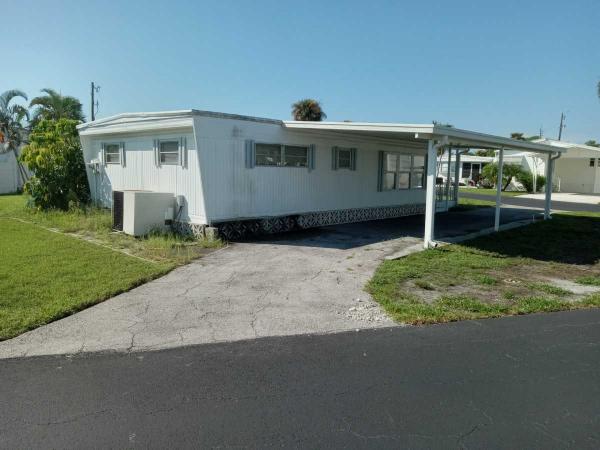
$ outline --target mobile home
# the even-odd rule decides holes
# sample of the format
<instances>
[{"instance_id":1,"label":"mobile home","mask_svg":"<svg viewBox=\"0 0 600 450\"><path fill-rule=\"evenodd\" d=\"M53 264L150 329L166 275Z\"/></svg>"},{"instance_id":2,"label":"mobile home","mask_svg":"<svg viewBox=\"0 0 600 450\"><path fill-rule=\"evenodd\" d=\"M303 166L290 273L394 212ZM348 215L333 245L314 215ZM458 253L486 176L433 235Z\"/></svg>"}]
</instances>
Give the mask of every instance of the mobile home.
<instances>
[{"instance_id":1,"label":"mobile home","mask_svg":"<svg viewBox=\"0 0 600 450\"><path fill-rule=\"evenodd\" d=\"M550 152L548 146L435 125L384 124L349 122L307 122L285 121L195 110L123 114L80 125L79 129L93 199L102 205L112 206L116 227L137 235L164 221L180 231L202 234L206 227L215 227L224 238L233 239L248 235L426 213L431 238L434 211L452 206L456 200L456 188L448 186L435 186L435 154L439 149L482 145L543 152Z\"/></svg>"}]
</instances>

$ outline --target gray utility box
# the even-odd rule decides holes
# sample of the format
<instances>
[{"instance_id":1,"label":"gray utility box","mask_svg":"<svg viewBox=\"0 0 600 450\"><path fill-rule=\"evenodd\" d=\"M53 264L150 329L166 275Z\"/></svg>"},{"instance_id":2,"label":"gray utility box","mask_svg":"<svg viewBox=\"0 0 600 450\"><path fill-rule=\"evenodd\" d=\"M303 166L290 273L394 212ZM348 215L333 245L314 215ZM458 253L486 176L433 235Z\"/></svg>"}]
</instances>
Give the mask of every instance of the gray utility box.
<instances>
[{"instance_id":1,"label":"gray utility box","mask_svg":"<svg viewBox=\"0 0 600 450\"><path fill-rule=\"evenodd\" d=\"M121 227L114 227L120 229L127 234L135 236L142 236L154 229L165 231L168 230L168 226L174 218L175 202L175 197L173 193L169 193L134 190L126 190L124 191L118 191L113 194L114 199L122 196L122 206L116 205L113 200L113 221L116 225L119 221L119 215L122 215L120 223Z\"/></svg>"}]
</instances>

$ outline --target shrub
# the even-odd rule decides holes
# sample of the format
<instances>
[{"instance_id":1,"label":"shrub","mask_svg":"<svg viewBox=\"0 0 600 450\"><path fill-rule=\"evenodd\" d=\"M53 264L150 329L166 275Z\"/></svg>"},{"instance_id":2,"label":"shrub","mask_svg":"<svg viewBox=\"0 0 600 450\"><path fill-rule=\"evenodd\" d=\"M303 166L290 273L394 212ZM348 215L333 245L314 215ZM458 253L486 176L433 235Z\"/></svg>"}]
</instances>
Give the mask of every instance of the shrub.
<instances>
[{"instance_id":1,"label":"shrub","mask_svg":"<svg viewBox=\"0 0 600 450\"><path fill-rule=\"evenodd\" d=\"M504 164L502 174L502 191L506 190L506 189L510 184L513 178L517 178L524 171L519 164ZM486 165L483 169L481 174L482 178L485 182L489 184L496 185L498 174L498 163L491 163Z\"/></svg>"},{"instance_id":2,"label":"shrub","mask_svg":"<svg viewBox=\"0 0 600 450\"><path fill-rule=\"evenodd\" d=\"M532 193L533 191L533 175L531 172L523 170L516 178L524 187L526 191ZM545 177L541 175L538 175L536 185L537 192L542 191L545 185L546 181Z\"/></svg>"},{"instance_id":3,"label":"shrub","mask_svg":"<svg viewBox=\"0 0 600 450\"><path fill-rule=\"evenodd\" d=\"M65 210L72 206L79 206L89 203L90 195L85 169L84 161L76 126L78 122L74 120L64 119L57 120L41 120L32 131L30 137L30 144L23 149L20 158L34 174L25 184L24 189L31 197L33 205L39 209L48 209L55 208Z\"/></svg>"}]
</instances>

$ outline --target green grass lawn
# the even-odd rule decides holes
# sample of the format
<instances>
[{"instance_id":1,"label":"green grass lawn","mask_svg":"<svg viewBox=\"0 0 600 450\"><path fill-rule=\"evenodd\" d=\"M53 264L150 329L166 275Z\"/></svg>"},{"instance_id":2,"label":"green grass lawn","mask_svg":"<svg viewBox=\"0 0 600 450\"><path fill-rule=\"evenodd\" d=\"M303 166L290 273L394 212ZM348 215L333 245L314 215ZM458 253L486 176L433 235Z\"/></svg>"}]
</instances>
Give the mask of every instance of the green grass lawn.
<instances>
[{"instance_id":1,"label":"green grass lawn","mask_svg":"<svg viewBox=\"0 0 600 450\"><path fill-rule=\"evenodd\" d=\"M556 214L551 221L538 222L529 226L485 236L457 245L450 245L424 251L396 260L383 262L366 288L396 321L413 324L422 324L530 313L600 306L600 294L577 295L564 286L566 282L600 286L600 214L584 214Z\"/></svg>"},{"instance_id":2,"label":"green grass lawn","mask_svg":"<svg viewBox=\"0 0 600 450\"><path fill-rule=\"evenodd\" d=\"M110 211L99 209L77 210L66 212L37 212L26 207L26 197L19 195L0 196L0 315L0 340L9 338L36 327L73 313L166 273L175 267L205 254L212 248L222 246L220 242L211 242L180 237L172 234L156 234L142 238L136 238L111 231Z\"/></svg>"},{"instance_id":3,"label":"green grass lawn","mask_svg":"<svg viewBox=\"0 0 600 450\"><path fill-rule=\"evenodd\" d=\"M9 219L0 219L0 316L0 339L5 339L85 308L165 273L172 268L170 264L145 261L71 237L45 230L38 226Z\"/></svg>"},{"instance_id":4,"label":"green grass lawn","mask_svg":"<svg viewBox=\"0 0 600 450\"><path fill-rule=\"evenodd\" d=\"M475 188L459 187L459 193L470 193L474 194L494 196L495 197L497 192L495 188ZM515 196L524 195L528 192L520 191L503 191L501 195L504 196L508 196L512 197Z\"/></svg>"},{"instance_id":5,"label":"green grass lawn","mask_svg":"<svg viewBox=\"0 0 600 450\"><path fill-rule=\"evenodd\" d=\"M19 218L39 225L43 227L50 228L101 244L129 254L159 262L163 262L174 265L184 264L206 253L211 249L222 247L222 242L202 240L165 233L154 234L141 238L136 238L120 233L113 232L111 228L112 218L109 210L98 208L76 209L69 211L57 211L39 212L27 207L27 197L22 195L5 195L0 197L0 218L5 217Z\"/></svg>"}]
</instances>

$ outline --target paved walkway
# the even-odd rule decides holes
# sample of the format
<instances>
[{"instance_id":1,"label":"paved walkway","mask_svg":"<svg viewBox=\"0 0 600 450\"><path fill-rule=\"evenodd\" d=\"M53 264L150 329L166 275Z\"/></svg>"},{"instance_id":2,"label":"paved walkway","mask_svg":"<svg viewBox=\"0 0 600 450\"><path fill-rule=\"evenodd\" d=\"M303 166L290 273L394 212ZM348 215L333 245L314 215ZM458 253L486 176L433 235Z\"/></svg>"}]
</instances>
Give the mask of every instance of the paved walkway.
<instances>
[{"instance_id":1,"label":"paved walkway","mask_svg":"<svg viewBox=\"0 0 600 450\"><path fill-rule=\"evenodd\" d=\"M332 332L395 325L362 289L384 257L421 242L424 217L416 216L399 219L344 225L285 235L278 239L235 244L178 269L163 277L66 318L0 343L0 358L55 354L73 354L92 351L137 351L167 348L195 344L240 340L259 337ZM440 236L456 236L491 226L493 222L493 209L484 209L436 215L436 227ZM532 218L532 212L524 209L508 209L503 212L503 222Z\"/></svg>"}]
</instances>

